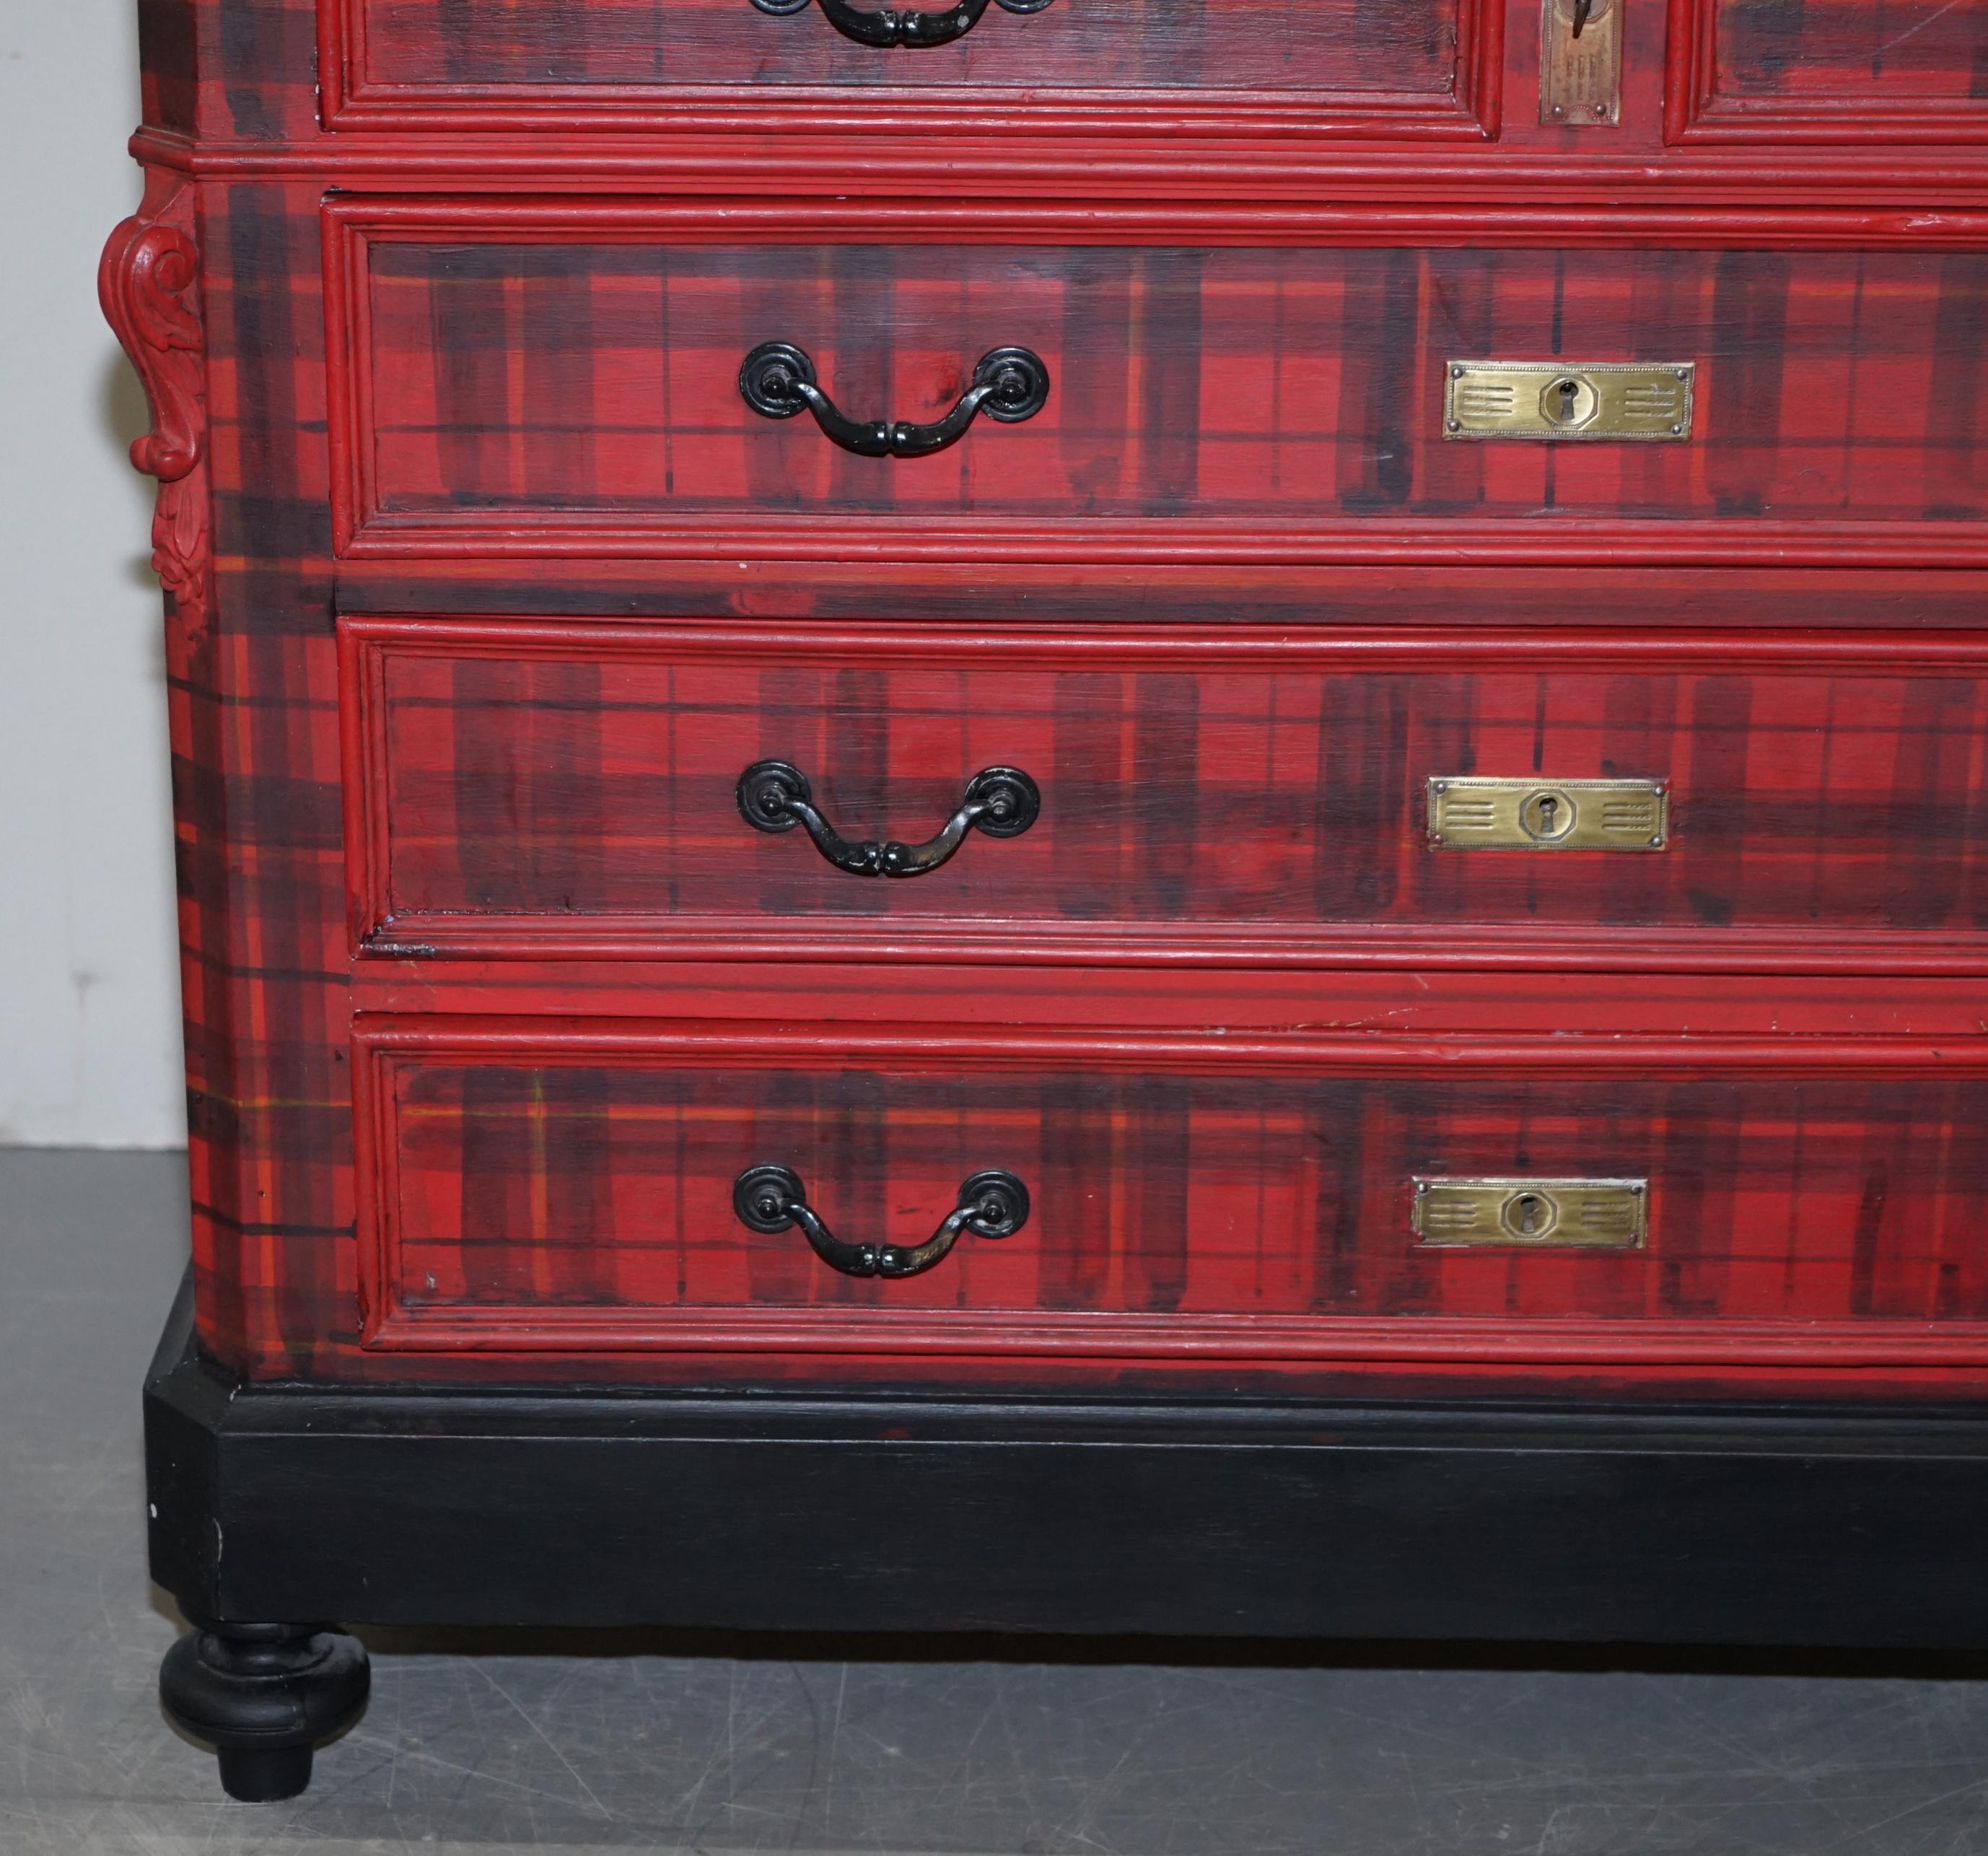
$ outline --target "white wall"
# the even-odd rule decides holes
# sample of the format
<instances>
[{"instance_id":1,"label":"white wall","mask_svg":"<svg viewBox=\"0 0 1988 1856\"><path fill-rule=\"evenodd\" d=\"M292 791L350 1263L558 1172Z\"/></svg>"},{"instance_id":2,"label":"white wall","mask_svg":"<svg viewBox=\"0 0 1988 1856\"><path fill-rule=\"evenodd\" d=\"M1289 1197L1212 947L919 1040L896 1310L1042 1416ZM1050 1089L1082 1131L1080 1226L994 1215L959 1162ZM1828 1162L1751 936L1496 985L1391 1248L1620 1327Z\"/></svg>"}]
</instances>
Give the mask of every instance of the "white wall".
<instances>
[{"instance_id":1,"label":"white wall","mask_svg":"<svg viewBox=\"0 0 1988 1856\"><path fill-rule=\"evenodd\" d=\"M102 242L141 191L124 145L140 111L134 0L0 0L0 1144L171 1146L184 1139L160 596L148 570L150 483L130 471L125 448L146 425L143 396L96 309L93 273Z\"/></svg>"}]
</instances>

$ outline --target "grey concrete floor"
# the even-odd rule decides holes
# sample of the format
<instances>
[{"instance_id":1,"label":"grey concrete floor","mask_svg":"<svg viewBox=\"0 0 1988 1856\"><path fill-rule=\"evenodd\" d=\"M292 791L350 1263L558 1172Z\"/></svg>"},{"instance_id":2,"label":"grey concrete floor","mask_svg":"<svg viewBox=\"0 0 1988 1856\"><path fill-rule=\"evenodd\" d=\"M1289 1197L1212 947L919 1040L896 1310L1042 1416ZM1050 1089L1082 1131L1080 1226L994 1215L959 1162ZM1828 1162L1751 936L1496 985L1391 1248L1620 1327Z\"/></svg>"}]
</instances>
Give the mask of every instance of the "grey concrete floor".
<instances>
[{"instance_id":1,"label":"grey concrete floor","mask_svg":"<svg viewBox=\"0 0 1988 1856\"><path fill-rule=\"evenodd\" d=\"M166 1727L153 1694L157 1663L178 1627L145 1576L137 1387L184 1261L183 1167L174 1157L0 1152L0 1851L8 1856L387 1853L854 1851L992 1856L1600 1856L1607 1852L1797 1856L1988 1852L1988 1681L1853 1667L1508 1667L1422 1650L1278 1656L1200 1650L1191 1663L947 1660L958 1646L860 1646L845 1661L815 1645L374 1635L375 1699L360 1726L320 1755L313 1790L292 1804L246 1807L220 1798L211 1760Z\"/></svg>"}]
</instances>

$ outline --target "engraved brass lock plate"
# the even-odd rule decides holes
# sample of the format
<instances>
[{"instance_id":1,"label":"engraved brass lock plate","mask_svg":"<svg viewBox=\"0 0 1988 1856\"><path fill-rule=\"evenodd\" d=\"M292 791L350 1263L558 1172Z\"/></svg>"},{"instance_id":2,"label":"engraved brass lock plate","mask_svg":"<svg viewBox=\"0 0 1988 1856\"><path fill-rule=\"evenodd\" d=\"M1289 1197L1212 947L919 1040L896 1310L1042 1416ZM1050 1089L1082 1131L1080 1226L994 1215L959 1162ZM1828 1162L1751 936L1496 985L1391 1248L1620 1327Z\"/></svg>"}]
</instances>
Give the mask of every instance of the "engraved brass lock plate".
<instances>
[{"instance_id":1,"label":"engraved brass lock plate","mask_svg":"<svg viewBox=\"0 0 1988 1856\"><path fill-rule=\"evenodd\" d=\"M1566 1249L1626 1250L1641 1249L1648 1238L1648 1182L1640 1179L1418 1178L1414 1181L1412 1227L1423 1246L1438 1248Z\"/></svg>"},{"instance_id":2,"label":"engraved brass lock plate","mask_svg":"<svg viewBox=\"0 0 1988 1856\"><path fill-rule=\"evenodd\" d=\"M1444 435L1451 440L1520 440L1533 441L1682 442L1691 438L1695 414L1696 363L1530 363L1452 360L1447 366Z\"/></svg>"},{"instance_id":3,"label":"engraved brass lock plate","mask_svg":"<svg viewBox=\"0 0 1988 1856\"><path fill-rule=\"evenodd\" d=\"M1432 849L1662 850L1669 843L1668 791L1665 783L1638 779L1586 779L1557 782L1470 776L1435 777L1427 782L1427 839Z\"/></svg>"},{"instance_id":4,"label":"engraved brass lock plate","mask_svg":"<svg viewBox=\"0 0 1988 1856\"><path fill-rule=\"evenodd\" d=\"M1545 125L1577 129L1614 127L1620 122L1623 0L1542 0L1540 122Z\"/></svg>"}]
</instances>

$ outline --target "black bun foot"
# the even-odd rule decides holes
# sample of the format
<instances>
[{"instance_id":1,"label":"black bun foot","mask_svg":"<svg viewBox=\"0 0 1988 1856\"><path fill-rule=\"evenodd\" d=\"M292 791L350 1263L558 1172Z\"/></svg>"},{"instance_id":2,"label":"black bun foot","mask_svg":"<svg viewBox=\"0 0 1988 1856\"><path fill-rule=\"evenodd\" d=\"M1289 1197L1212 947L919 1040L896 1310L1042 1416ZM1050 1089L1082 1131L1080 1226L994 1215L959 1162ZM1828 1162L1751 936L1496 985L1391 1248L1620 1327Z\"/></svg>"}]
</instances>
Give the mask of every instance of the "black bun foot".
<instances>
[{"instance_id":1,"label":"black bun foot","mask_svg":"<svg viewBox=\"0 0 1988 1856\"><path fill-rule=\"evenodd\" d=\"M223 1746L216 1749L222 1789L234 1800L253 1803L276 1802L299 1796L307 1788L313 1770L313 1752L310 1746L268 1750Z\"/></svg>"},{"instance_id":2,"label":"black bun foot","mask_svg":"<svg viewBox=\"0 0 1988 1856\"><path fill-rule=\"evenodd\" d=\"M160 1691L165 1711L184 1732L217 1749L222 1786L230 1797L245 1802L274 1802L299 1795L309 1783L314 1746L347 1726L363 1711L370 1684L366 1651L356 1640L325 1627L218 1624L190 1618L196 1628L169 1650L161 1668Z\"/></svg>"}]
</instances>

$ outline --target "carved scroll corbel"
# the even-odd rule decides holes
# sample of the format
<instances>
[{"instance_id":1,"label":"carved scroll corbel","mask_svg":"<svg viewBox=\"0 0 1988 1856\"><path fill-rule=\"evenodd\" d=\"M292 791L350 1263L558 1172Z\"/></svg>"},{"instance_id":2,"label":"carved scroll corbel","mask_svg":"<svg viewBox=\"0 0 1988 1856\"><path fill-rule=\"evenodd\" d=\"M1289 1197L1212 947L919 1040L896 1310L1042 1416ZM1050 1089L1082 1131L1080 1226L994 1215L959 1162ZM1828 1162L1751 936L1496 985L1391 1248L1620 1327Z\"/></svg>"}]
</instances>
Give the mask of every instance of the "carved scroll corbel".
<instances>
[{"instance_id":1,"label":"carved scroll corbel","mask_svg":"<svg viewBox=\"0 0 1988 1856\"><path fill-rule=\"evenodd\" d=\"M204 629L208 616L211 510L206 452L207 417L194 188L184 176L154 169L140 211L112 232L99 268L99 293L104 313L140 377L150 404L152 430L130 448L134 467L161 482L153 529L153 565L183 624L196 634Z\"/></svg>"}]
</instances>

